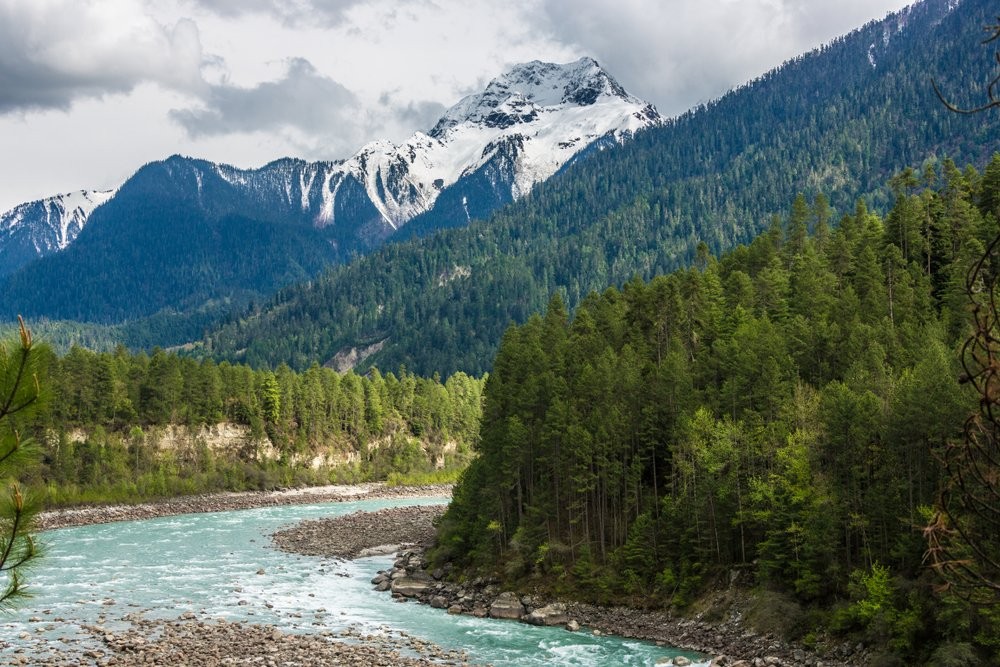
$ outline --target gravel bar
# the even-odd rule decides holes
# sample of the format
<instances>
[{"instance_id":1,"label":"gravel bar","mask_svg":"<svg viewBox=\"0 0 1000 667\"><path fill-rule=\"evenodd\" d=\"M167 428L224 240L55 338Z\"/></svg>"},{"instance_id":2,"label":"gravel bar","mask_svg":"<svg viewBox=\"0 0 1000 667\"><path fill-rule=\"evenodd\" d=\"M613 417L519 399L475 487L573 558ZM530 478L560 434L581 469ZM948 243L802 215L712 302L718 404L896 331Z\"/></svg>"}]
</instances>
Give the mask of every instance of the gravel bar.
<instances>
[{"instance_id":1,"label":"gravel bar","mask_svg":"<svg viewBox=\"0 0 1000 667\"><path fill-rule=\"evenodd\" d=\"M36 526L38 530L48 530L65 527L145 519L184 514L249 509L264 507L331 502L349 502L361 500L385 498L451 496L452 485L406 486L396 486L390 487L380 483L355 485L336 485L287 490L218 493L178 497L160 501L130 505L102 505L44 511L37 517Z\"/></svg>"}]
</instances>

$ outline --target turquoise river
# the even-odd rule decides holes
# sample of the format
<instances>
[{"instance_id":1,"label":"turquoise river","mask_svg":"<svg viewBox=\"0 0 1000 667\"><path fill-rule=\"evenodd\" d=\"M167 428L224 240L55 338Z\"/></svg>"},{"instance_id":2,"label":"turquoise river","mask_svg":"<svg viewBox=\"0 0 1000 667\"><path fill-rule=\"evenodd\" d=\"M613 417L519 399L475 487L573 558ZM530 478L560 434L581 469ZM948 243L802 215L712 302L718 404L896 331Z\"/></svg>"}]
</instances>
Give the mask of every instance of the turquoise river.
<instances>
[{"instance_id":1,"label":"turquoise river","mask_svg":"<svg viewBox=\"0 0 1000 667\"><path fill-rule=\"evenodd\" d=\"M289 555L274 548L268 535L298 521L405 504L435 504L444 499L419 498L302 505L189 515L52 530L40 535L45 555L28 575L33 597L0 617L0 663L9 663L20 644L41 647L93 641L80 626L102 620L107 628L125 627L122 617L139 611L147 618L173 619L190 610L200 618L273 624L289 632L342 631L350 626L368 635L392 628L448 648L465 650L472 662L499 666L562 665L652 665L679 652L650 643L554 628L539 628L515 622L452 615L412 602L398 603L387 594L374 591L369 581L378 570L390 567L392 558L385 556L346 561Z\"/></svg>"}]
</instances>

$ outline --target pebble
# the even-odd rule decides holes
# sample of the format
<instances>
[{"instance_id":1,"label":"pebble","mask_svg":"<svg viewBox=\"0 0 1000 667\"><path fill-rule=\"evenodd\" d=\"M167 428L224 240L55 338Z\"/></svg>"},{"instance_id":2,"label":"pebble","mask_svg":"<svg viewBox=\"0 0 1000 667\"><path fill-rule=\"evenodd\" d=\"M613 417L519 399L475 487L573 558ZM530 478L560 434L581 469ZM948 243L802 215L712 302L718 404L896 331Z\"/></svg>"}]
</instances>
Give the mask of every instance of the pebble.
<instances>
[{"instance_id":1,"label":"pebble","mask_svg":"<svg viewBox=\"0 0 1000 667\"><path fill-rule=\"evenodd\" d=\"M129 629L112 633L98 633L96 626L85 627L98 645L83 647L68 645L64 647L43 646L37 655L13 663L35 665L39 667L64 667L81 664L113 665L125 667L178 665L204 666L229 664L308 665L318 667L429 667L433 665L467 665L469 657L462 652L446 650L402 633L371 635L353 634L351 643L334 640L328 633L306 634L289 634L273 626L239 622L203 622L179 619L174 621L140 619L132 619Z\"/></svg>"},{"instance_id":2,"label":"pebble","mask_svg":"<svg viewBox=\"0 0 1000 667\"><path fill-rule=\"evenodd\" d=\"M445 509L444 505L396 507L370 512L357 512L343 516L303 521L290 528L276 532L271 536L275 544L280 550L303 555L327 557L354 558L364 551L385 545L392 545L395 552L400 544L429 544L436 534L432 521L442 515Z\"/></svg>"}]
</instances>

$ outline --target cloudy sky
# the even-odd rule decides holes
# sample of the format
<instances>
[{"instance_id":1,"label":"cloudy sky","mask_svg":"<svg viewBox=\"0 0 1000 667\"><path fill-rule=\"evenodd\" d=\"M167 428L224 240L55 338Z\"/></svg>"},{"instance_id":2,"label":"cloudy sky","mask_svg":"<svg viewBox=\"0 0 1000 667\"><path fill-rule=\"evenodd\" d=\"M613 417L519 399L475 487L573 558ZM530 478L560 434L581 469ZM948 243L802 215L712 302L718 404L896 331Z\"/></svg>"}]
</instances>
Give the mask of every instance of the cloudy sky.
<instances>
[{"instance_id":1,"label":"cloudy sky","mask_svg":"<svg viewBox=\"0 0 1000 667\"><path fill-rule=\"evenodd\" d=\"M251 168L288 154L313 160L345 158L370 139L383 137L400 141L416 130L427 130L444 109L485 84L511 64L536 59L564 63L586 55L594 57L631 92L654 103L664 115L674 115L712 98L800 53L908 4L908 0L359 0L0 0L0 212L26 201L76 189L107 189L117 186L144 163L178 153Z\"/></svg>"}]
</instances>

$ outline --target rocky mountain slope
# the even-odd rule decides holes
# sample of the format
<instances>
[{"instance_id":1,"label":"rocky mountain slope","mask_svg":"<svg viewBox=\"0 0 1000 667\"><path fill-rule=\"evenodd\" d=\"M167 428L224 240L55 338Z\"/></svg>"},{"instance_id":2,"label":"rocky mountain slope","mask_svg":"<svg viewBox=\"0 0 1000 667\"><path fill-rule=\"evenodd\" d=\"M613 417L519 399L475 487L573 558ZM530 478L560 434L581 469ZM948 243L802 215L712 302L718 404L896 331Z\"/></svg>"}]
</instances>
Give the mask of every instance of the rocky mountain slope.
<instances>
[{"instance_id":1,"label":"rocky mountain slope","mask_svg":"<svg viewBox=\"0 0 1000 667\"><path fill-rule=\"evenodd\" d=\"M145 166L119 190L124 199L141 191L146 210L183 200L195 214L214 221L231 214L267 222L311 227L330 243L329 256L335 260L374 248L416 216L433 210L440 199L448 205L436 224L449 227L488 214L499 205L515 200L596 142L619 142L637 131L663 122L653 106L627 93L595 60L585 58L563 65L535 61L515 66L491 82L482 93L468 96L449 109L429 132L418 132L398 146L387 140L372 141L347 160L311 163L293 158L278 160L258 169L245 169L177 156ZM0 240L0 275L12 273L31 260L64 250L77 236L97 204L112 200L99 221L122 226L119 246L128 246L131 226L120 218L137 215L134 207L120 204L112 193L80 193L19 206L2 217Z\"/></svg>"},{"instance_id":2,"label":"rocky mountain slope","mask_svg":"<svg viewBox=\"0 0 1000 667\"><path fill-rule=\"evenodd\" d=\"M0 275L8 274L39 257L65 249L74 241L95 209L113 197L115 190L105 191L77 191L19 205L0 216Z\"/></svg>"}]
</instances>

